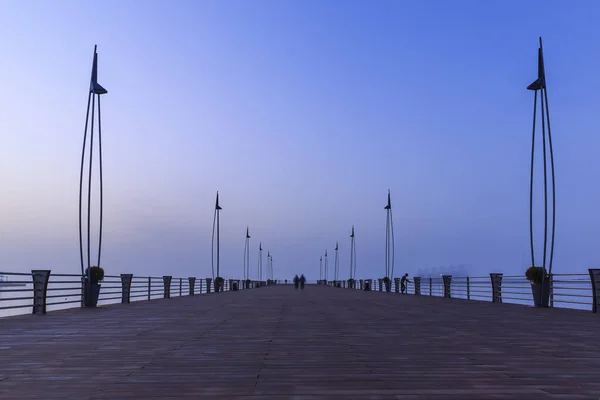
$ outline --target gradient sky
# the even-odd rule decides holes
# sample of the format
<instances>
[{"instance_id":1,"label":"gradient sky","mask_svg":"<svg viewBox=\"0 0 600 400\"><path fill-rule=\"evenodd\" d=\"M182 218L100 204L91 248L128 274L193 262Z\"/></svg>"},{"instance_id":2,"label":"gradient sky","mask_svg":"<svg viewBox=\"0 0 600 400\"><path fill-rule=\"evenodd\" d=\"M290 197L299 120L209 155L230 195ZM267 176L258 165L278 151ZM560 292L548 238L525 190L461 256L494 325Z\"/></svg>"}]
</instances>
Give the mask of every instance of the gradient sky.
<instances>
[{"instance_id":1,"label":"gradient sky","mask_svg":"<svg viewBox=\"0 0 600 400\"><path fill-rule=\"evenodd\" d=\"M79 166L93 47L99 45L99 81L108 91L102 102L105 197L105 227L103 265L108 275L130 272L140 275L210 276L211 233L215 191L220 190L223 277L241 277L245 229L250 227L254 275L259 241L273 253L276 279L303 272L310 279L318 279L320 255L340 241L341 278L348 276L351 225L356 225L359 276L380 277L384 274L386 192L391 188L394 213L397 274L444 265L469 264L472 276L494 271L522 275L529 262L528 199L533 94L525 88L536 78L538 37L543 36L556 165L557 195L557 229L554 273L584 272L600 265L598 158L597 112L600 101L598 73L600 69L600 3L593 1L273 1L0 1L1 98L0 102L0 272L39 269L79 273L77 213ZM537 226L543 222L537 206Z\"/></svg>"}]
</instances>

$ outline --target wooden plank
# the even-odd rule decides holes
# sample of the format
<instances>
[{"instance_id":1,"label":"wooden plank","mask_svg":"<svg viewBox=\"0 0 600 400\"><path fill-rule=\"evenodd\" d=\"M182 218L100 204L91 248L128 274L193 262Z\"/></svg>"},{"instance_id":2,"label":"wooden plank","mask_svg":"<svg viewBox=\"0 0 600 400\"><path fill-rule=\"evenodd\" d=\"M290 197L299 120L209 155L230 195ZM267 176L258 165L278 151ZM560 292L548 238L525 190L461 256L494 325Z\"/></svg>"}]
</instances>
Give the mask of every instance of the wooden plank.
<instances>
[{"instance_id":1,"label":"wooden plank","mask_svg":"<svg viewBox=\"0 0 600 400\"><path fill-rule=\"evenodd\" d=\"M176 398L279 399L291 398L314 399L411 399L437 397L452 399L511 398L518 399L599 398L600 344L596 336L600 328L600 318L593 313L574 310L533 308L515 305L311 286L301 291L285 285L250 290L113 305L95 309L81 309L53 312L44 316L32 315L3 318L0 322L0 399L172 399Z\"/></svg>"}]
</instances>

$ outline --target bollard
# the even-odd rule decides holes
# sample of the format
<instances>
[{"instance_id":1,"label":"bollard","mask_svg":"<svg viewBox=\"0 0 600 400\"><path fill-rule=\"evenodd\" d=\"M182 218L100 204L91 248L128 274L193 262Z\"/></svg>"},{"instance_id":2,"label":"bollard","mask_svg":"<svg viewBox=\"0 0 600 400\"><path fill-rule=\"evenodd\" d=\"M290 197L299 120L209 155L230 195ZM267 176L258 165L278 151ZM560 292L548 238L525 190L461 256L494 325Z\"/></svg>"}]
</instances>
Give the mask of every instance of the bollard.
<instances>
[{"instance_id":1,"label":"bollard","mask_svg":"<svg viewBox=\"0 0 600 400\"><path fill-rule=\"evenodd\" d=\"M413 280L414 281L415 295L421 295L421 277L414 277Z\"/></svg>"},{"instance_id":2,"label":"bollard","mask_svg":"<svg viewBox=\"0 0 600 400\"><path fill-rule=\"evenodd\" d=\"M589 269L589 272L592 285L593 297L593 312L596 313L600 312L600 269Z\"/></svg>"},{"instance_id":3,"label":"bollard","mask_svg":"<svg viewBox=\"0 0 600 400\"><path fill-rule=\"evenodd\" d=\"M503 273L490 273L491 282L492 286L492 302L497 303L502 303L502 301L501 286Z\"/></svg>"},{"instance_id":4,"label":"bollard","mask_svg":"<svg viewBox=\"0 0 600 400\"><path fill-rule=\"evenodd\" d=\"M52 270L32 270L33 286L33 304L32 313L35 314L41 315L46 313L47 288L51 271Z\"/></svg>"},{"instance_id":5,"label":"bollard","mask_svg":"<svg viewBox=\"0 0 600 400\"><path fill-rule=\"evenodd\" d=\"M170 297L171 282L172 276L163 276L163 283L164 287L163 296L164 299L169 299Z\"/></svg>"},{"instance_id":6,"label":"bollard","mask_svg":"<svg viewBox=\"0 0 600 400\"><path fill-rule=\"evenodd\" d=\"M452 276L450 275L443 275L442 278L443 278L444 290L444 297L447 298L451 298L451 284Z\"/></svg>"},{"instance_id":7,"label":"bollard","mask_svg":"<svg viewBox=\"0 0 600 400\"><path fill-rule=\"evenodd\" d=\"M195 282L196 278L194 277L188 277L189 289L189 295L192 296L194 295L195 287Z\"/></svg>"},{"instance_id":8,"label":"bollard","mask_svg":"<svg viewBox=\"0 0 600 400\"><path fill-rule=\"evenodd\" d=\"M470 279L467 275L466 280L466 284L467 296L467 300L470 300Z\"/></svg>"},{"instance_id":9,"label":"bollard","mask_svg":"<svg viewBox=\"0 0 600 400\"><path fill-rule=\"evenodd\" d=\"M132 283L133 274L121 274L120 277L121 277L122 289L122 296L121 303L124 304L129 304L130 302L131 285Z\"/></svg>"}]
</instances>

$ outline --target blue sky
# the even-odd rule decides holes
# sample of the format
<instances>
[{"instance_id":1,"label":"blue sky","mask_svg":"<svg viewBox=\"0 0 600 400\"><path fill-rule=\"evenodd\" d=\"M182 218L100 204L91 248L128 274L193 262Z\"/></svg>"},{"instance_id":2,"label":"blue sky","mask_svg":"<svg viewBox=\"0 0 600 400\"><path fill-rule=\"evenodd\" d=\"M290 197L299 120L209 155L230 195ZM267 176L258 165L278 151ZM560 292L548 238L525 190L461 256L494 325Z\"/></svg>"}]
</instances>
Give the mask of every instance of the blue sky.
<instances>
[{"instance_id":1,"label":"blue sky","mask_svg":"<svg viewBox=\"0 0 600 400\"><path fill-rule=\"evenodd\" d=\"M104 267L109 275L130 272L141 275L210 276L210 243L215 191L222 195L222 275L233 278L242 275L245 228L250 226L253 261L257 256L258 241L273 252L276 278L284 278L303 271L310 280L318 277L319 257L339 240L341 277L348 276L351 225L356 225L358 276L381 277L385 269L385 206L387 189L392 189L396 245L396 273L453 264L469 264L473 276L495 271L521 275L527 265L529 160L533 94L524 88L536 78L538 36L543 36L557 171L557 230L554 272L584 272L600 265L598 223L598 142L596 114L600 99L598 92L600 6L595 2L527 1L220 1L122 1L2 2L0 126L0 270L17 271L42 268L75 273L79 271L77 212L79 164L93 46L99 45L99 81L108 91L102 102L105 197ZM541 225L540 200L538 195L535 221Z\"/></svg>"}]
</instances>

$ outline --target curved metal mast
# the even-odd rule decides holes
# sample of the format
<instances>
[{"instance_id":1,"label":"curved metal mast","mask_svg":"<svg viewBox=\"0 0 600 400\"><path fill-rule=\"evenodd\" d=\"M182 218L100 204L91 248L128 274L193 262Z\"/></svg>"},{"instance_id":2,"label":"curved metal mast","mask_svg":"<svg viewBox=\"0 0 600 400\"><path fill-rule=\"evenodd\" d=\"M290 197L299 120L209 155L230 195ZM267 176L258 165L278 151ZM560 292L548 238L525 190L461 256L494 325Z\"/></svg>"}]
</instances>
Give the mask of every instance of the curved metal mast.
<instances>
[{"instance_id":1,"label":"curved metal mast","mask_svg":"<svg viewBox=\"0 0 600 400\"><path fill-rule=\"evenodd\" d=\"M328 279L328 259L327 252L326 250L324 257L324 280L327 281Z\"/></svg>"},{"instance_id":2,"label":"curved metal mast","mask_svg":"<svg viewBox=\"0 0 600 400\"><path fill-rule=\"evenodd\" d=\"M386 245L385 252L386 250L385 269L386 276L393 280L394 267L395 255L395 249L393 223L392 213L391 198L390 190L388 190L387 204L384 208L386 211Z\"/></svg>"},{"instance_id":3,"label":"curved metal mast","mask_svg":"<svg viewBox=\"0 0 600 400\"><path fill-rule=\"evenodd\" d=\"M338 253L339 245L337 241L336 242L335 250L334 269L334 281L336 281L337 283L339 276L339 257Z\"/></svg>"},{"instance_id":4,"label":"curved metal mast","mask_svg":"<svg viewBox=\"0 0 600 400\"><path fill-rule=\"evenodd\" d=\"M213 281L215 278L215 268L214 257L215 253L214 249L215 245L215 232L216 234L216 276L220 278L220 212L223 208L219 206L219 194L217 190L213 222L212 240L211 251L211 258Z\"/></svg>"},{"instance_id":5,"label":"curved metal mast","mask_svg":"<svg viewBox=\"0 0 600 400\"><path fill-rule=\"evenodd\" d=\"M320 275L319 273L320 280L323 280L323 275L324 277L323 270L323 258L321 255L320 260Z\"/></svg>"},{"instance_id":6,"label":"curved metal mast","mask_svg":"<svg viewBox=\"0 0 600 400\"><path fill-rule=\"evenodd\" d=\"M250 279L250 244L249 239L251 238L249 234L249 227L247 227L246 235L245 239L244 258L244 280Z\"/></svg>"},{"instance_id":7,"label":"curved metal mast","mask_svg":"<svg viewBox=\"0 0 600 400\"><path fill-rule=\"evenodd\" d=\"M263 251L262 246L262 242L260 242L259 245L258 267L258 280L261 281L262 281L262 272L263 268L262 253Z\"/></svg>"},{"instance_id":8,"label":"curved metal mast","mask_svg":"<svg viewBox=\"0 0 600 400\"><path fill-rule=\"evenodd\" d=\"M356 256L355 239L355 235L354 224L352 227L352 232L350 236L351 240L350 257L350 279L355 279L356 269Z\"/></svg>"},{"instance_id":9,"label":"curved metal mast","mask_svg":"<svg viewBox=\"0 0 600 400\"><path fill-rule=\"evenodd\" d=\"M79 195L79 235L81 274L84 275L85 265L85 261L87 261L87 267L91 267L91 197L93 156L94 144L94 125L96 106L97 100L98 142L99 174L99 227L97 261L97 266L100 266L102 243L103 213L103 180L102 169L101 116L100 96L108 92L97 82L97 65L98 61L97 46L94 46L93 60L90 85L88 96L87 108L81 159ZM89 163L87 185L87 244L87 260L84 261L83 228L82 218L83 206L83 180L88 131L88 126L90 126L89 135ZM91 104L91 124L90 121L90 102Z\"/></svg>"},{"instance_id":10,"label":"curved metal mast","mask_svg":"<svg viewBox=\"0 0 600 400\"><path fill-rule=\"evenodd\" d=\"M552 270L555 240L555 178L554 161L548 104L547 87L545 77L545 68L543 54L542 37L539 38L538 59L538 78L526 88L534 92L534 101L531 156L530 181L530 239L531 265L535 266L534 240L533 237L533 194L534 172L535 137L538 91L540 92L542 141L543 173L544 177L543 183L544 191L544 232L542 265L545 274L546 262L548 256L548 273L551 274ZM552 188L551 187L552 203L552 212L550 224L550 228L548 226L548 186L547 171L548 167L547 152L547 146L550 154L550 168ZM549 228L550 230L550 247L548 255L547 237ZM546 138L546 126L547 128L547 141Z\"/></svg>"}]
</instances>

